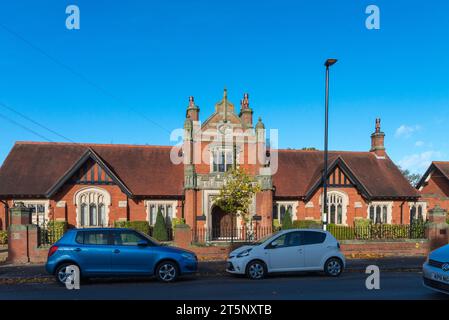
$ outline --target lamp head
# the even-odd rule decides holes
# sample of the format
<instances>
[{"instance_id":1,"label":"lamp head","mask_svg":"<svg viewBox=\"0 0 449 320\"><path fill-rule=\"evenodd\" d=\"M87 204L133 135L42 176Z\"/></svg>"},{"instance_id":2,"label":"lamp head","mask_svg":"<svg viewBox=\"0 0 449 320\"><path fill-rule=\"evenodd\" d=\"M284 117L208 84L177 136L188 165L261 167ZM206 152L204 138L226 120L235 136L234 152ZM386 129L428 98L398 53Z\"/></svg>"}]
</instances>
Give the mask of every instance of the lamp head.
<instances>
[{"instance_id":1,"label":"lamp head","mask_svg":"<svg viewBox=\"0 0 449 320\"><path fill-rule=\"evenodd\" d=\"M328 59L326 60L324 65L327 67L329 67L336 63L338 60L336 59Z\"/></svg>"}]
</instances>

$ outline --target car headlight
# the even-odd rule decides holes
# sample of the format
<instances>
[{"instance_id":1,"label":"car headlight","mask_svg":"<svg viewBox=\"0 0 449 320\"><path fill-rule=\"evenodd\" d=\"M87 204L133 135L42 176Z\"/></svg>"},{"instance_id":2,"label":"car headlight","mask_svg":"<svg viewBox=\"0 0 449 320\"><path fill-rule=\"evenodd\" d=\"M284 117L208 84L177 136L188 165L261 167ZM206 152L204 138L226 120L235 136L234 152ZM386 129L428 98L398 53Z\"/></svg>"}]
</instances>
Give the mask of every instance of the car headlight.
<instances>
[{"instance_id":1,"label":"car headlight","mask_svg":"<svg viewBox=\"0 0 449 320\"><path fill-rule=\"evenodd\" d=\"M187 253L183 253L182 256L184 258L190 260L196 260L196 256L192 254Z\"/></svg>"},{"instance_id":2,"label":"car headlight","mask_svg":"<svg viewBox=\"0 0 449 320\"><path fill-rule=\"evenodd\" d=\"M252 249L250 248L251 249L247 249L243 251L236 255L238 256L235 257L239 258L243 257L248 256Z\"/></svg>"}]
</instances>

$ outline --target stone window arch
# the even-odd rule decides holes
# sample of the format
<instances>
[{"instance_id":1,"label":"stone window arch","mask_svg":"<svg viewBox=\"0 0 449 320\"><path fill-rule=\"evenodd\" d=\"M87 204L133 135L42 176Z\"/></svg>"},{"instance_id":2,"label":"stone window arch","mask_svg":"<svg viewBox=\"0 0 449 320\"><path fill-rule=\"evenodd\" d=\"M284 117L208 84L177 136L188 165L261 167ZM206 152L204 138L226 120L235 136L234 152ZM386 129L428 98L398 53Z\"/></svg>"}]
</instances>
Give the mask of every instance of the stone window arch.
<instances>
[{"instance_id":1,"label":"stone window arch","mask_svg":"<svg viewBox=\"0 0 449 320\"><path fill-rule=\"evenodd\" d=\"M347 225L347 215L348 197L346 193L338 191L332 190L327 193L328 200L327 198L328 211L327 222L330 224ZM320 201L321 203L321 198Z\"/></svg>"},{"instance_id":2,"label":"stone window arch","mask_svg":"<svg viewBox=\"0 0 449 320\"><path fill-rule=\"evenodd\" d=\"M109 208L111 204L111 198L109 192L101 188L89 187L91 188L86 188L79 191L75 194L74 200L76 207L76 219L77 227L84 227L109 226Z\"/></svg>"}]
</instances>

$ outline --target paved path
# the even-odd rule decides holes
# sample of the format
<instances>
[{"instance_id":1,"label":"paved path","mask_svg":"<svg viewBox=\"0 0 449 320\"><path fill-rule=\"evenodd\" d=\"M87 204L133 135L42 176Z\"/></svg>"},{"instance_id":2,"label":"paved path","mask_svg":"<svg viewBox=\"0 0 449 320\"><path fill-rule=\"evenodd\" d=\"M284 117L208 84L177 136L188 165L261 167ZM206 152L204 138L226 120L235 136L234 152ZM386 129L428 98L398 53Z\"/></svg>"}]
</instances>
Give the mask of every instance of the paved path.
<instances>
[{"instance_id":1,"label":"paved path","mask_svg":"<svg viewBox=\"0 0 449 320\"><path fill-rule=\"evenodd\" d=\"M276 276L260 281L253 281L238 277L228 276L213 276L201 278L197 277L184 278L176 283L170 284L159 283L155 280L94 280L86 284L82 284L81 289L76 291L70 291L52 282L46 283L31 283L8 285L0 285L0 299L144 299L175 299L180 300L209 299L222 299L237 300L254 299L258 300L269 299L387 299L449 299L449 296L433 292L423 287L421 281L421 273L415 272L381 272L381 290L367 290L365 286L366 275L360 272L344 273L340 278L330 278L317 274L303 274Z\"/></svg>"}]
</instances>

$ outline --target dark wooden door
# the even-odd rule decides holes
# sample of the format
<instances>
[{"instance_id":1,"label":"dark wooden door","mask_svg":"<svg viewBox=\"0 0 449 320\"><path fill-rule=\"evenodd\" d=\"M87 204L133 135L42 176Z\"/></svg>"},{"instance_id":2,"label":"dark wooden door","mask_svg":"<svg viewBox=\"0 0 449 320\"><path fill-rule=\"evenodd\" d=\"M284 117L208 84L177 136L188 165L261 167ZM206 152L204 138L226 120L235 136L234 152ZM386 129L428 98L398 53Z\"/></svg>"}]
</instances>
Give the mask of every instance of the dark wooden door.
<instances>
[{"instance_id":1,"label":"dark wooden door","mask_svg":"<svg viewBox=\"0 0 449 320\"><path fill-rule=\"evenodd\" d=\"M235 229L236 223L236 218L226 213L218 207L214 207L212 211L212 238L215 240L220 239L230 238L234 235L235 236L237 232L236 227Z\"/></svg>"}]
</instances>

